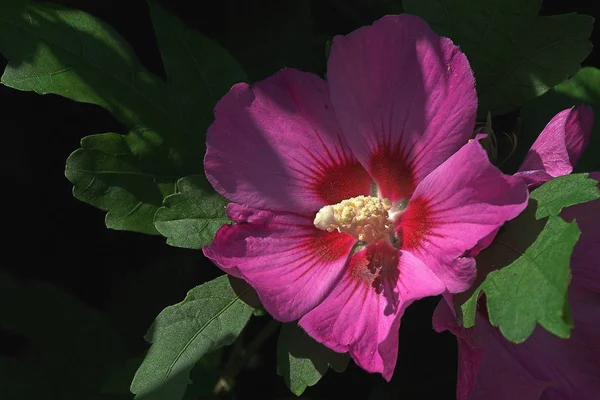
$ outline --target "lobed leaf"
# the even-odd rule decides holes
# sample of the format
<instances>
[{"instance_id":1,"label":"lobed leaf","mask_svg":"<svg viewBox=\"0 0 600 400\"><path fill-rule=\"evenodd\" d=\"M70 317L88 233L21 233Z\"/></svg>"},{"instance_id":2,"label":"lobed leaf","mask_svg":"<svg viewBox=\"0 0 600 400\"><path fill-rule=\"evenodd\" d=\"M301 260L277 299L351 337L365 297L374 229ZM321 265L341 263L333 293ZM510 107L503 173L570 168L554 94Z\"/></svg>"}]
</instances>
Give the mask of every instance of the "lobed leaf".
<instances>
[{"instance_id":1,"label":"lobed leaf","mask_svg":"<svg viewBox=\"0 0 600 400\"><path fill-rule=\"evenodd\" d=\"M597 187L598 182L589 178L587 173L581 174L572 174L558 177L553 179L536 189L531 193L530 198L537 201L538 205L536 213L536 218L538 219L550 216L558 216L561 210L566 207L594 200L600 198L600 191Z\"/></svg>"},{"instance_id":2,"label":"lobed leaf","mask_svg":"<svg viewBox=\"0 0 600 400\"><path fill-rule=\"evenodd\" d=\"M132 131L121 138L117 134L96 135L82 139L82 148L73 153L67 161L66 175L73 184L75 197L108 212L105 222L109 228L155 234L154 214L162 205L163 198L174 192L176 181L181 177L203 173L204 133L213 119L213 107L232 85L247 78L238 63L218 44L187 28L174 16L164 10L154 1L149 1L155 29L168 78L168 84L146 70L125 40L111 27L87 13L55 4L13 0L0 3L0 51L9 61L1 79L3 84L14 89L32 91L42 94L57 94L77 101L95 104L106 109Z\"/></svg>"},{"instance_id":3,"label":"lobed leaf","mask_svg":"<svg viewBox=\"0 0 600 400\"><path fill-rule=\"evenodd\" d=\"M163 236L167 237L167 243L173 246L195 249L200 249L203 245L210 244L219 228L223 225L231 222L225 214L225 207L228 201L218 194L214 192L204 177L200 176L192 176L180 179L177 183L177 193L166 197L164 201L165 206L157 210L154 221L155 227Z\"/></svg>"},{"instance_id":4,"label":"lobed leaf","mask_svg":"<svg viewBox=\"0 0 600 400\"><path fill-rule=\"evenodd\" d=\"M488 269L493 264L506 257L503 253L514 253L515 260L508 264L496 264L482 283L462 306L464 327L472 327L475 322L475 314L480 293L485 292L489 319L491 324L498 327L506 339L515 343L521 343L529 337L538 323L550 332L562 338L569 338L572 326L568 306L567 291L571 276L569 267L570 257L580 232L575 222L568 223L556 216L550 216L544 228L530 247L524 248L523 243L511 241L511 236L519 236L512 233L513 229L527 229L528 223L523 219L508 226L504 232L498 236L492 245L478 256L478 268Z\"/></svg>"},{"instance_id":5,"label":"lobed leaf","mask_svg":"<svg viewBox=\"0 0 600 400\"><path fill-rule=\"evenodd\" d=\"M162 206L164 197L174 193L178 172L169 169L169 164L166 160L161 163L157 162L163 156L155 154L164 151L160 146L152 146L147 139L156 135L150 131L143 132L132 132L126 136L110 133L88 136L82 139L80 148L70 155L66 163L65 175L73 185L73 195L78 199L108 212L105 221L108 228L134 231L149 234L157 234L153 221L156 211Z\"/></svg>"}]
</instances>

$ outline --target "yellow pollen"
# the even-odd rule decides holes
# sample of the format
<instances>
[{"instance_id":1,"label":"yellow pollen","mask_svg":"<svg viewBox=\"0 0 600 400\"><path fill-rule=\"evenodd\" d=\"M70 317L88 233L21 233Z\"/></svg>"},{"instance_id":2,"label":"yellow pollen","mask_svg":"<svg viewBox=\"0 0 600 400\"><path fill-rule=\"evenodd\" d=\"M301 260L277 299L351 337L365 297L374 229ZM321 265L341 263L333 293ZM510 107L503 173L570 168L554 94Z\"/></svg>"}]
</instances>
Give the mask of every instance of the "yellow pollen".
<instances>
[{"instance_id":1,"label":"yellow pollen","mask_svg":"<svg viewBox=\"0 0 600 400\"><path fill-rule=\"evenodd\" d=\"M371 196L361 196L363 195L344 200L338 204L325 206L320 209L316 215L314 220L314 224L317 228L331 232L335 230L352 235L360 241L368 243L373 243L383 238L393 231L393 226L389 218L388 212L391 208L392 204L389 200Z\"/></svg>"}]
</instances>

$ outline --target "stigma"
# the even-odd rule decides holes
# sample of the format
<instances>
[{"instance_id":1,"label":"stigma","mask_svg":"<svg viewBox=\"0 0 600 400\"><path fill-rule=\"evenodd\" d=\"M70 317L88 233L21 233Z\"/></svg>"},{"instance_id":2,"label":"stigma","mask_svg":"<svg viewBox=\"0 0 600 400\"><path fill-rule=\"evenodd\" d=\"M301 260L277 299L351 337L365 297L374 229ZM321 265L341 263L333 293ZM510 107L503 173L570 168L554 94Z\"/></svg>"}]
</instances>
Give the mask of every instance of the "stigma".
<instances>
[{"instance_id":1,"label":"stigma","mask_svg":"<svg viewBox=\"0 0 600 400\"><path fill-rule=\"evenodd\" d=\"M393 231L393 225L389 217L389 211L392 207L391 203L388 199L362 195L344 200L337 204L324 206L317 213L314 220L314 225L319 229L331 232L335 230L346 233L365 243L373 243L385 238Z\"/></svg>"}]
</instances>

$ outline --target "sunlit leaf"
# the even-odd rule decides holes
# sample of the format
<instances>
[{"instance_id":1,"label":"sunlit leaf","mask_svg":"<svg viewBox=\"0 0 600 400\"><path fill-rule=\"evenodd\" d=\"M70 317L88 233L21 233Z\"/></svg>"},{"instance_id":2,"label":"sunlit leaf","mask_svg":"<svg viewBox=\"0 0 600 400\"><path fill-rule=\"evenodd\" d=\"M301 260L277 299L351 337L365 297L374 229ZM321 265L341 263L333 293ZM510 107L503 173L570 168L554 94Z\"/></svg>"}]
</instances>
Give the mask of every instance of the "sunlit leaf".
<instances>
[{"instance_id":1,"label":"sunlit leaf","mask_svg":"<svg viewBox=\"0 0 600 400\"><path fill-rule=\"evenodd\" d=\"M538 207L536 213L536 218L540 219L551 215L558 216L561 210L565 207L594 200L600 198L600 191L597 187L598 182L592 179L588 178L588 174L572 174L555 178L540 187L532 192L530 197L538 202Z\"/></svg>"},{"instance_id":2,"label":"sunlit leaf","mask_svg":"<svg viewBox=\"0 0 600 400\"><path fill-rule=\"evenodd\" d=\"M216 279L192 289L181 303L168 307L161 312L150 329L146 337L152 345L139 369L136 373L131 386L131 391L136 395L136 399L153 400L175 400L182 399L190 380L189 374L199 360L207 353L232 343L245 326L257 304L256 294L245 282L226 276L222 276Z\"/></svg>"},{"instance_id":3,"label":"sunlit leaf","mask_svg":"<svg viewBox=\"0 0 600 400\"><path fill-rule=\"evenodd\" d=\"M492 263L499 252L514 252L516 259L508 265L489 273L484 281L475 291L470 299L462 305L464 327L472 327L475 322L475 313L480 293L485 291L489 319L492 325L499 327L505 338L516 343L521 343L529 337L538 323L550 332L562 338L568 338L572 327L567 300L567 291L570 279L570 256L580 233L575 222L567 223L559 217L551 216L539 236L529 248L515 247L519 244L507 244L505 238L511 236L508 229L498 236L493 245L482 253L478 259L483 265L483 259ZM515 223L512 229L519 229Z\"/></svg>"},{"instance_id":4,"label":"sunlit leaf","mask_svg":"<svg viewBox=\"0 0 600 400\"><path fill-rule=\"evenodd\" d=\"M588 178L588 174L576 174L556 178L544 184L532 192L530 205L519 217L505 224L490 246L477 256L478 274L488 274L461 308L464 327L474 326L476 309L481 292L485 292L489 318L492 325L497 326L508 340L518 343L525 341L533 331L538 323L550 332L562 338L569 337L572 326L568 304L567 291L571 277L570 260L573 249L581 233L575 221L568 223L558 216L561 210L566 207L600 198L600 191L596 188L597 182ZM541 218L549 217L543 228Z\"/></svg>"},{"instance_id":5,"label":"sunlit leaf","mask_svg":"<svg viewBox=\"0 0 600 400\"><path fill-rule=\"evenodd\" d=\"M143 67L126 41L111 27L87 13L51 3L42 3L23 1L19 7L13 1L4 6L0 5L0 51L9 61L1 79L4 85L16 89L36 92L40 94L56 94L78 101L95 104L105 108L128 127L133 128L142 126L160 133L164 140L168 131L179 133L182 129L168 114L167 85Z\"/></svg>"},{"instance_id":6,"label":"sunlit leaf","mask_svg":"<svg viewBox=\"0 0 600 400\"><path fill-rule=\"evenodd\" d=\"M169 170L168 162L154 163L159 157L153 156L163 150L158 146L153 146L150 139L156 134L150 131L132 132L126 136L112 133L88 136L82 139L80 148L70 155L66 163L65 175L73 184L73 193L76 198L108 212L106 216L106 226L113 229L135 231L150 234L157 234L152 220L157 209L162 206L163 198L174 192L178 172ZM170 171L172 175L167 175Z\"/></svg>"},{"instance_id":7,"label":"sunlit leaf","mask_svg":"<svg viewBox=\"0 0 600 400\"><path fill-rule=\"evenodd\" d=\"M206 396L211 394L219 378L221 355L221 351L216 351L205 356L194 366L190 373L190 381L183 400L197 400L202 396ZM130 385L134 376L144 359L143 357L135 357L128 359L119 369L118 367L103 386L103 392L109 394L130 394Z\"/></svg>"},{"instance_id":8,"label":"sunlit leaf","mask_svg":"<svg viewBox=\"0 0 600 400\"><path fill-rule=\"evenodd\" d=\"M108 110L132 131L123 137L113 134L83 138L82 147L68 159L67 176L74 185L74 194L79 199L107 211L106 223L109 228L157 234L153 224L154 213L162 204L163 198L173 193L178 178L203 173L204 134L213 117L213 106L235 83L245 79L245 75L235 60L220 46L186 27L174 16L161 9L155 2L150 2L155 28L168 77L168 84L146 70L122 37L108 25L87 13L54 4L10 0L0 4L0 51L9 61L2 77L2 83L8 87L45 94L52 93L78 101L96 104Z\"/></svg>"},{"instance_id":9,"label":"sunlit leaf","mask_svg":"<svg viewBox=\"0 0 600 400\"><path fill-rule=\"evenodd\" d=\"M227 223L231 222L225 214L225 207L228 201L218 194L214 192L204 177L198 176L193 176L180 179L177 183L177 193L167 197L165 201L165 207L160 208L155 215L155 227L163 236L167 237L167 243L174 246L187 248L198 249L211 242L220 226Z\"/></svg>"}]
</instances>

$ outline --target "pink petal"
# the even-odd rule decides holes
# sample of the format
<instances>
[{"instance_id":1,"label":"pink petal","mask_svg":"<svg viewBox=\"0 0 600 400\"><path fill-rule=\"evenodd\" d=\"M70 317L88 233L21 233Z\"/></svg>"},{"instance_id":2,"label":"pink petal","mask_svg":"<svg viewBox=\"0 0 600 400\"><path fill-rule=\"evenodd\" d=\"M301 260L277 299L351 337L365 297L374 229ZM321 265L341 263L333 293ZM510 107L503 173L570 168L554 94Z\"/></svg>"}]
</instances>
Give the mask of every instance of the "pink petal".
<instances>
[{"instance_id":1,"label":"pink petal","mask_svg":"<svg viewBox=\"0 0 600 400\"><path fill-rule=\"evenodd\" d=\"M438 332L448 330L456 336L458 347L458 365L457 388L457 400L469 400L473 392L483 360L484 354L483 350L476 348L466 336L467 331L460 328L455 317L454 312L445 300L442 300L435 309L432 322L434 329ZM450 302L452 297L445 296Z\"/></svg>"},{"instance_id":2,"label":"pink petal","mask_svg":"<svg viewBox=\"0 0 600 400\"><path fill-rule=\"evenodd\" d=\"M257 292L266 310L276 319L283 321L297 320L322 301L339 281L350 252L356 240L350 236L342 233L322 231L315 228L310 219L290 214L280 214L250 209L231 203L228 208L228 215L238 223L234 225L224 225L218 232L212 244L203 248L204 254L225 271L246 280Z\"/></svg>"},{"instance_id":3,"label":"pink petal","mask_svg":"<svg viewBox=\"0 0 600 400\"><path fill-rule=\"evenodd\" d=\"M595 399L600 391L600 338L600 276L600 245L598 241L600 222L600 214L597 210L600 200L566 208L560 215L569 221L575 217L582 232L571 259L572 279L569 289L569 300L574 327L568 340L561 339L538 327L524 343L516 345L505 340L497 329L491 326L483 309L479 308L474 328L466 329L458 326L452 310L445 302L440 303L434 317L434 327L438 330L449 329L456 335L459 342L459 377L457 390L460 400L466 399L477 400L516 399L530 400ZM483 351L483 362L479 368L476 364L461 369L461 365L468 366L476 351ZM600 173L591 173L591 178L600 180Z\"/></svg>"},{"instance_id":4,"label":"pink petal","mask_svg":"<svg viewBox=\"0 0 600 400\"><path fill-rule=\"evenodd\" d=\"M380 372L387 381L391 379L396 363L398 351L398 331L401 317L406 307L416 299L441 293L444 289L442 283L417 259L408 253L398 251L383 240L365 248L354 254L341 281L323 302L303 317L299 323L313 338L338 352L349 352L351 356L360 367L370 372Z\"/></svg>"},{"instance_id":5,"label":"pink petal","mask_svg":"<svg viewBox=\"0 0 600 400\"><path fill-rule=\"evenodd\" d=\"M218 103L215 110L216 119L209 129L207 135L207 151L204 162L207 177L216 190L231 201L254 208L294 212L312 216L324 205L337 203L343 199L371 192L371 178L354 157L341 134L330 101L326 82L314 75L291 69L285 69L251 87L244 83L237 84Z\"/></svg>"},{"instance_id":6,"label":"pink petal","mask_svg":"<svg viewBox=\"0 0 600 400\"><path fill-rule=\"evenodd\" d=\"M347 35L334 37L327 72L333 106L347 140L354 153L375 179L381 195L394 201L409 197L421 180L467 142L473 131L477 105L473 76L465 55L448 39L437 36L424 21L417 17L404 14L384 17L369 26L361 28Z\"/></svg>"},{"instance_id":7,"label":"pink petal","mask_svg":"<svg viewBox=\"0 0 600 400\"><path fill-rule=\"evenodd\" d=\"M434 315L434 328L439 332L443 330L449 330L456 335L458 343L458 355L459 361L457 389L457 400L538 400L547 386L547 383L534 377L525 366L519 363L507 350L503 344L517 347L523 345L513 345L506 341L496 329L492 327L482 315L478 314L474 328L464 329L457 324L453 311L443 299L436 309Z\"/></svg>"},{"instance_id":8,"label":"pink petal","mask_svg":"<svg viewBox=\"0 0 600 400\"><path fill-rule=\"evenodd\" d=\"M597 317L600 312L600 293L591 293L576 284L568 291L574 324L570 339L560 339L538 326L531 337L521 344L513 344L504 339L499 331L493 327L481 311L477 314L475 326L469 329L441 322L439 314L451 312L436 310L437 321L433 321L436 330L449 329L456 335L459 341L464 341L472 348L483 350L483 361L480 368L475 365L469 370L460 370L458 392L473 393L471 397L467 396L458 398L476 400L517 399L530 400L596 399L600 389L600 349L597 344L600 339L600 322ZM472 357L471 353L465 351L459 346L459 365ZM449 307L441 303L438 308ZM447 322L450 317L446 316L442 318Z\"/></svg>"},{"instance_id":9,"label":"pink petal","mask_svg":"<svg viewBox=\"0 0 600 400\"><path fill-rule=\"evenodd\" d=\"M483 400L505 399L550 400L576 399L589 400L596 399L600 389L600 324L598 318L600 314L600 293L590 293L574 285L570 290L569 296L574 324L570 339L560 339L538 326L530 338L521 344L514 344L507 341L496 328L492 327L483 315L479 314L473 331L469 333L473 345L484 350L484 361L478 376L472 399Z\"/></svg>"},{"instance_id":10,"label":"pink petal","mask_svg":"<svg viewBox=\"0 0 600 400\"><path fill-rule=\"evenodd\" d=\"M521 179L505 175L489 162L486 153L477 141L473 141L462 148L423 180L418 186L406 209L398 218L396 222L397 233L403 249L411 252L421 259L444 283L449 291L453 293L467 290L475 277L475 266L472 258L461 258L480 241L525 209L528 199L528 189Z\"/></svg>"},{"instance_id":11,"label":"pink petal","mask_svg":"<svg viewBox=\"0 0 600 400\"><path fill-rule=\"evenodd\" d=\"M571 285L579 285L590 291L600 294L600 199L589 202L569 207L565 209L561 212L561 217L569 222L575 219L581 232L581 236L574 249L571 259L573 278ZM593 172L589 174L590 178L594 179L600 182L600 172Z\"/></svg>"},{"instance_id":12,"label":"pink petal","mask_svg":"<svg viewBox=\"0 0 600 400\"><path fill-rule=\"evenodd\" d=\"M593 109L586 105L580 105L560 112L548 123L532 146L516 175L521 176L530 185L536 186L556 177L571 173L587 145L589 141L594 120Z\"/></svg>"},{"instance_id":13,"label":"pink petal","mask_svg":"<svg viewBox=\"0 0 600 400\"><path fill-rule=\"evenodd\" d=\"M483 309L477 311L475 327L468 329L460 327L448 302L441 302L434 315L434 326L437 331L450 330L456 335L459 345L459 372L457 390L458 400L482 400L519 399L526 400L595 399L600 391L600 327L600 265L600 244L599 240L600 214L598 210L599 200L566 208L560 215L568 222L575 218L582 232L571 259L572 279L569 289L569 297L574 327L569 340L558 339L539 326L523 344L513 344L504 339L497 329L491 326ZM479 364L473 361L482 351L484 360ZM600 180L600 172L590 173L591 178Z\"/></svg>"}]
</instances>

